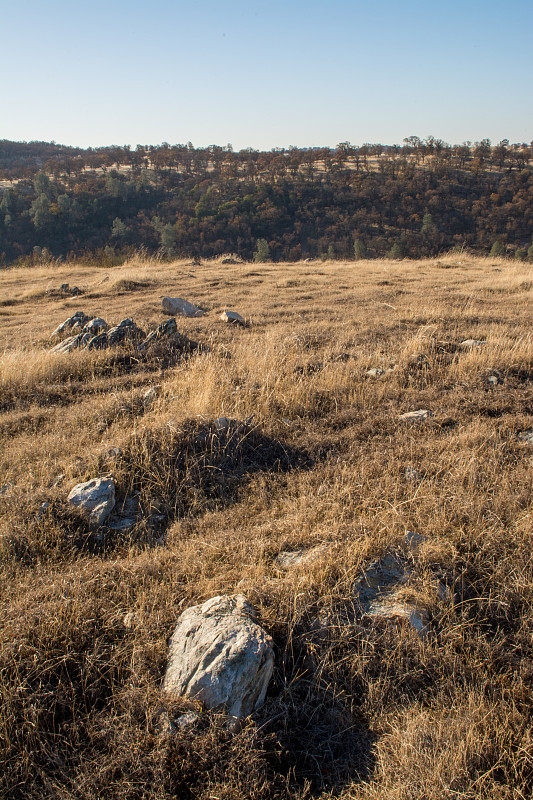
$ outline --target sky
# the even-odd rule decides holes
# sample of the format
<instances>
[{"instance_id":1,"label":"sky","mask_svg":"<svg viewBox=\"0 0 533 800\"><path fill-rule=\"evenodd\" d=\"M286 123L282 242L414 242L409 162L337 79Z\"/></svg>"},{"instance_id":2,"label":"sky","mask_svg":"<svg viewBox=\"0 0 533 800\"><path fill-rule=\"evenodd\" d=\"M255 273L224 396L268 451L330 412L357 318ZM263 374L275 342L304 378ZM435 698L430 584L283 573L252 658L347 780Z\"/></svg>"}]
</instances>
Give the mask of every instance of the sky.
<instances>
[{"instance_id":1,"label":"sky","mask_svg":"<svg viewBox=\"0 0 533 800\"><path fill-rule=\"evenodd\" d=\"M453 144L489 138L494 144L507 137L511 143L533 141L533 0L440 0L365 0L188 0L129 0L0 0L0 139L53 141L78 147L192 142L197 147L232 144L235 150L249 148L335 146L338 142L398 144L407 136L434 137Z\"/></svg>"}]
</instances>

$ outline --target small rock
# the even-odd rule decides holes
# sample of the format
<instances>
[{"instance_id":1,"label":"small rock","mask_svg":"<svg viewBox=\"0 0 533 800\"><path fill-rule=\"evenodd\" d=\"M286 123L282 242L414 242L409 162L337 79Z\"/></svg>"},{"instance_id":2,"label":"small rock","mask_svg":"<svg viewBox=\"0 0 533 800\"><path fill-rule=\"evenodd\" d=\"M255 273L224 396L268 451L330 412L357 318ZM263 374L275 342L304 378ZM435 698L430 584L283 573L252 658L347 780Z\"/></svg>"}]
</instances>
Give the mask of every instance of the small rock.
<instances>
[{"instance_id":1,"label":"small rock","mask_svg":"<svg viewBox=\"0 0 533 800\"><path fill-rule=\"evenodd\" d=\"M175 721L177 728L184 728L189 726L195 723L200 717L199 713L193 712L187 712L180 715Z\"/></svg>"},{"instance_id":2,"label":"small rock","mask_svg":"<svg viewBox=\"0 0 533 800\"><path fill-rule=\"evenodd\" d=\"M228 714L235 718L245 718L263 704L274 665L274 657L271 638L254 620L254 610L243 595L213 597L200 605L189 608L181 614L171 639L168 664L163 683L163 691L171 695L190 696L198 699L209 708L225 707Z\"/></svg>"},{"instance_id":3,"label":"small rock","mask_svg":"<svg viewBox=\"0 0 533 800\"><path fill-rule=\"evenodd\" d=\"M73 488L68 496L67 500L70 504L80 508L80 509L88 518L91 527L100 527L110 514L115 504L115 485L113 479L109 478L96 478L89 481L78 484Z\"/></svg>"},{"instance_id":4,"label":"small rock","mask_svg":"<svg viewBox=\"0 0 533 800\"><path fill-rule=\"evenodd\" d=\"M406 549L411 553L415 553L423 543L427 541L427 537L412 531L407 531L404 538L404 544Z\"/></svg>"},{"instance_id":5,"label":"small rock","mask_svg":"<svg viewBox=\"0 0 533 800\"><path fill-rule=\"evenodd\" d=\"M236 312L232 311L225 311L220 315L219 319L224 322L229 323L235 324L244 325L245 320L241 315Z\"/></svg>"},{"instance_id":6,"label":"small rock","mask_svg":"<svg viewBox=\"0 0 533 800\"><path fill-rule=\"evenodd\" d=\"M366 376L368 377L375 378L380 377L384 372L385 371L381 368L379 367L375 367L370 369L366 372Z\"/></svg>"},{"instance_id":7,"label":"small rock","mask_svg":"<svg viewBox=\"0 0 533 800\"><path fill-rule=\"evenodd\" d=\"M69 290L69 283L64 283L60 285L60 291L64 292L68 292Z\"/></svg>"},{"instance_id":8,"label":"small rock","mask_svg":"<svg viewBox=\"0 0 533 800\"><path fill-rule=\"evenodd\" d=\"M408 465L405 469L404 476L405 480L409 482L417 483L421 481L423 476L419 471Z\"/></svg>"},{"instance_id":9,"label":"small rock","mask_svg":"<svg viewBox=\"0 0 533 800\"><path fill-rule=\"evenodd\" d=\"M220 433L227 432L230 427L231 423L230 419L226 417L221 417L214 420L216 430Z\"/></svg>"},{"instance_id":10,"label":"small rock","mask_svg":"<svg viewBox=\"0 0 533 800\"><path fill-rule=\"evenodd\" d=\"M122 517L116 518L112 517L106 523L107 527L116 532L125 532L130 530L136 525L137 521L135 518Z\"/></svg>"},{"instance_id":11,"label":"small rock","mask_svg":"<svg viewBox=\"0 0 533 800\"><path fill-rule=\"evenodd\" d=\"M103 462L106 463L110 461L119 459L123 455L123 451L118 447L109 447L103 455Z\"/></svg>"},{"instance_id":12,"label":"small rock","mask_svg":"<svg viewBox=\"0 0 533 800\"><path fill-rule=\"evenodd\" d=\"M497 371L493 371L487 378L487 383L492 386L502 385L504 382L502 375Z\"/></svg>"},{"instance_id":13,"label":"small rock","mask_svg":"<svg viewBox=\"0 0 533 800\"><path fill-rule=\"evenodd\" d=\"M186 300L182 298L178 298L162 297L162 306L164 311L177 317L177 315L191 317L198 317L203 315L205 311Z\"/></svg>"},{"instance_id":14,"label":"small rock","mask_svg":"<svg viewBox=\"0 0 533 800\"><path fill-rule=\"evenodd\" d=\"M429 410L425 409L420 409L418 410L404 413L398 418L403 421L412 421L417 422L426 420L432 416L432 414Z\"/></svg>"},{"instance_id":15,"label":"small rock","mask_svg":"<svg viewBox=\"0 0 533 800\"><path fill-rule=\"evenodd\" d=\"M460 345L461 349L467 350L476 349L481 347L487 343L481 340L469 339L461 341Z\"/></svg>"},{"instance_id":16,"label":"small rock","mask_svg":"<svg viewBox=\"0 0 533 800\"><path fill-rule=\"evenodd\" d=\"M123 618L123 626L127 629L132 629L137 622L136 615L135 611L130 611L125 614Z\"/></svg>"},{"instance_id":17,"label":"small rock","mask_svg":"<svg viewBox=\"0 0 533 800\"><path fill-rule=\"evenodd\" d=\"M274 560L275 565L283 569L287 569L294 567L311 563L319 558L328 549L329 545L324 543L313 548L304 548L293 551L283 551L278 554Z\"/></svg>"},{"instance_id":18,"label":"small rock","mask_svg":"<svg viewBox=\"0 0 533 800\"><path fill-rule=\"evenodd\" d=\"M522 441L528 444L533 444L533 429L528 431L521 432L518 434L518 438Z\"/></svg>"},{"instance_id":19,"label":"small rock","mask_svg":"<svg viewBox=\"0 0 533 800\"><path fill-rule=\"evenodd\" d=\"M154 404L158 397L161 391L161 385L154 385L147 390L143 395L143 404L144 408L149 408Z\"/></svg>"},{"instance_id":20,"label":"small rock","mask_svg":"<svg viewBox=\"0 0 533 800\"><path fill-rule=\"evenodd\" d=\"M14 485L11 483L7 483L0 487L0 496L9 496L12 492Z\"/></svg>"},{"instance_id":21,"label":"small rock","mask_svg":"<svg viewBox=\"0 0 533 800\"><path fill-rule=\"evenodd\" d=\"M41 520L48 510L50 509L51 505L49 502L42 502L37 512L36 517L36 521L37 521Z\"/></svg>"},{"instance_id":22,"label":"small rock","mask_svg":"<svg viewBox=\"0 0 533 800\"><path fill-rule=\"evenodd\" d=\"M382 602L371 602L364 615L367 618L372 618L375 622L394 623L398 623L407 622L417 633L421 638L425 638L429 621L429 615L426 609L417 606L409 602L395 602L392 598Z\"/></svg>"},{"instance_id":23,"label":"small rock","mask_svg":"<svg viewBox=\"0 0 533 800\"><path fill-rule=\"evenodd\" d=\"M360 605L362 618L380 623L408 623L422 638L426 635L429 618L428 611L418 604L402 597L402 589L412 576L413 572L408 566L406 559L390 553L370 566L355 585L355 595ZM407 535L416 536L411 531Z\"/></svg>"}]
</instances>

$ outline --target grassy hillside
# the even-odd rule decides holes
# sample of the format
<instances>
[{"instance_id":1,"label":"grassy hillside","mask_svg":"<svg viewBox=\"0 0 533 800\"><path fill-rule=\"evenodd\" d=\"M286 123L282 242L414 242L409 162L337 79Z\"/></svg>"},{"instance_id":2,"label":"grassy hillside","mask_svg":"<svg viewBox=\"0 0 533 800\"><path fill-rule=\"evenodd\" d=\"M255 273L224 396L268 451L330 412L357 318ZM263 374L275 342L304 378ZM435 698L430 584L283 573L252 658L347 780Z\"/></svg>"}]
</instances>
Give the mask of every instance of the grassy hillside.
<instances>
[{"instance_id":1,"label":"grassy hillside","mask_svg":"<svg viewBox=\"0 0 533 800\"><path fill-rule=\"evenodd\" d=\"M528 798L533 790L532 497L533 445L519 435L533 428L532 265L456 254L432 260L236 265L135 262L111 270L70 264L0 272L0 796L7 798L225 798L337 798L357 800ZM245 593L276 645L276 666L265 706L236 732L228 732L223 714L203 711L196 723L168 736L161 731L160 717L197 708L192 700L165 701L161 694L168 639L182 610L217 594ZM51 332L78 309L114 324L129 316L147 333L165 319L160 296L181 296L209 311L204 317L177 319L179 331L199 347L170 354L162 345L145 358L130 348L51 354ZM134 497L139 507L137 522L129 531L93 532L65 500L73 484L108 473L115 477L118 502ZM365 571L389 558L410 576L399 588L398 601L422 610L423 634L407 622L357 612L357 591ZM238 451L217 449L216 418L236 420ZM218 320L223 309L239 311L248 323L238 328ZM301 550L308 559L285 566L278 554ZM419 423L402 420L400 415L422 408L432 413ZM143 393L159 385L158 399L147 404ZM58 288L67 282L83 293L73 297Z\"/></svg>"}]
</instances>

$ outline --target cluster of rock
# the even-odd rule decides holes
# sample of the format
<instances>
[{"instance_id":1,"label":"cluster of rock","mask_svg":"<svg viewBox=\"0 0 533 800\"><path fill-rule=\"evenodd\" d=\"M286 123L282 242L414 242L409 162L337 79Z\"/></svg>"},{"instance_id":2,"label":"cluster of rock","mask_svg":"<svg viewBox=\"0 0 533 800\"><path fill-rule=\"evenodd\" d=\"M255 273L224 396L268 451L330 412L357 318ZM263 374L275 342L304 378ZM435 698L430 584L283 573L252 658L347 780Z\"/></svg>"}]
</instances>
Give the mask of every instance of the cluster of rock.
<instances>
[{"instance_id":1,"label":"cluster of rock","mask_svg":"<svg viewBox=\"0 0 533 800\"><path fill-rule=\"evenodd\" d=\"M56 297L63 298L68 296L73 297L83 294L82 290L81 290L76 286L70 287L69 283L65 283L60 285L58 289L53 288L48 290L46 294L51 297Z\"/></svg>"},{"instance_id":2,"label":"cluster of rock","mask_svg":"<svg viewBox=\"0 0 533 800\"><path fill-rule=\"evenodd\" d=\"M156 330L147 335L131 318L124 319L117 325L110 328L104 319L97 317L90 318L83 311L78 311L56 328L51 338L61 337L68 333L70 334L52 348L52 352L65 353L80 349L104 349L128 343L134 346L141 353L148 349L150 345L160 340L178 336L175 318L170 318L159 325Z\"/></svg>"}]
</instances>

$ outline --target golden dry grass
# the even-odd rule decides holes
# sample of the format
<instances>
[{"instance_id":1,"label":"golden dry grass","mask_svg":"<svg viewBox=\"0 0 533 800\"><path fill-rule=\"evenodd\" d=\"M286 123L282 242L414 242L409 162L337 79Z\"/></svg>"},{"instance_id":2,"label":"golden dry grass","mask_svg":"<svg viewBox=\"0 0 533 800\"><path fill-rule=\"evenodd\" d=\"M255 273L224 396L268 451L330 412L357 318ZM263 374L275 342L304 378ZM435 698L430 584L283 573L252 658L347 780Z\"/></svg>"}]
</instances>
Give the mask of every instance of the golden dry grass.
<instances>
[{"instance_id":1,"label":"golden dry grass","mask_svg":"<svg viewBox=\"0 0 533 800\"><path fill-rule=\"evenodd\" d=\"M529 265L453 254L429 261L287 264L151 264L142 258L112 270L68 264L0 272L0 488L1 619L0 650L0 795L7 798L341 798L345 800L529 798L533 789L532 494L533 448L517 436L533 427L533 340L530 329L533 270ZM205 711L196 725L167 738L158 730L167 641L182 608L224 592L245 592L276 643L276 669L265 707L238 732L229 734L222 715ZM77 309L115 323L130 316L146 331L162 321L161 295L184 297L209 311L203 318L177 319L179 330L203 347L181 359L142 360L129 350L50 354L50 332ZM408 529L427 538L411 561L417 577L404 593L426 607L431 618L429 635L421 639L409 629L359 625L354 619L354 586L365 568L389 551L399 552ZM74 483L113 471L119 498L137 492L144 517L129 534L95 536L64 502ZM314 561L291 569L280 569L275 557L282 551L327 544ZM214 433L215 418L252 419L247 430L222 446ZM419 426L400 422L400 413L426 407L433 415ZM45 292L67 282L85 292L77 298L50 297ZM226 308L244 315L246 327L225 326L217 317ZM156 403L145 409L142 394L153 383L162 386ZM439 597L434 587L442 576L450 591ZM165 517L155 528L146 521L153 511ZM405 479L407 466L421 473L419 482ZM484 341L480 347L462 349L464 339ZM110 462L105 452L118 446L123 454ZM374 366L385 371L374 379L365 374ZM195 707L184 698L174 711Z\"/></svg>"}]
</instances>

